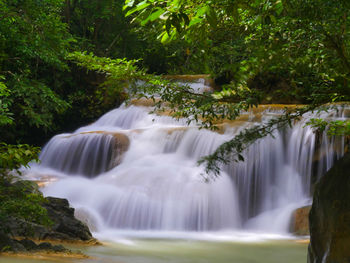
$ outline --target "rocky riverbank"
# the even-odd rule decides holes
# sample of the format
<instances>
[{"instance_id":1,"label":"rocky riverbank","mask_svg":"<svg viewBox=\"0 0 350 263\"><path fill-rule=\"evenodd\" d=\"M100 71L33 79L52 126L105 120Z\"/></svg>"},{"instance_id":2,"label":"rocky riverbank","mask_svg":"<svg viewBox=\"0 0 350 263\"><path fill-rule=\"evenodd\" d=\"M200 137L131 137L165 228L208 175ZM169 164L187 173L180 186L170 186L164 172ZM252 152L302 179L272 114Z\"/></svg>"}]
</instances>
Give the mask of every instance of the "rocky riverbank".
<instances>
[{"instance_id":1,"label":"rocky riverbank","mask_svg":"<svg viewBox=\"0 0 350 263\"><path fill-rule=\"evenodd\" d=\"M50 222L49 224L41 224L32 222L19 217L9 216L0 227L0 252L10 252L19 253L36 252L65 253L71 254L72 252L59 243L68 243L90 244L88 245L98 244L97 240L94 239L88 227L74 216L74 208L70 207L68 201L69 200L51 197L47 197L43 199L42 206L47 212L47 216ZM38 194L38 189L34 183L23 181L19 181L15 184L21 184L25 185L24 191L26 191ZM52 241L59 244L51 244ZM31 187L28 189L28 184Z\"/></svg>"}]
</instances>

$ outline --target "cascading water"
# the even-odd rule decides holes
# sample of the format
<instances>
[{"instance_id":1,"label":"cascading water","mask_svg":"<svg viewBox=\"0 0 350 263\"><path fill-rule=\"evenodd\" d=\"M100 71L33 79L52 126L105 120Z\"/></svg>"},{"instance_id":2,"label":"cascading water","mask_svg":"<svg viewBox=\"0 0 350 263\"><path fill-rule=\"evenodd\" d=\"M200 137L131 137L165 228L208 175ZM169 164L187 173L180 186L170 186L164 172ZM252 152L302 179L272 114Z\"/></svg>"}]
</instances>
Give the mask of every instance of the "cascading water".
<instances>
[{"instance_id":1,"label":"cascading water","mask_svg":"<svg viewBox=\"0 0 350 263\"><path fill-rule=\"evenodd\" d=\"M57 178L55 182L48 184L43 190L44 194L67 198L78 213L81 212L97 232L109 229L129 230L188 231L208 231L250 229L271 232L287 232L292 211L310 201L311 184L332 166L333 162L344 154L344 138L335 141L324 134L318 135L304 124L317 114L307 114L291 128L275 131L274 138L270 137L259 140L243 153L246 161L225 166L219 178L208 183L203 176L205 169L197 164L198 159L213 152L219 145L228 140L244 128L266 120L282 113L282 111L271 106L259 111L260 117L250 112L244 114L239 124L228 125L222 134L205 130L200 130L193 126L186 126L185 121L176 121L166 116L149 115L150 107L124 105L119 108L111 111L89 126L83 127L73 133L55 136L44 148L40 157L42 161L39 165L34 164L27 174L39 180L50 178ZM339 112L322 113L320 118L346 119L350 110L339 108Z\"/></svg>"},{"instance_id":2,"label":"cascading water","mask_svg":"<svg viewBox=\"0 0 350 263\"><path fill-rule=\"evenodd\" d=\"M68 174L80 174L90 176L96 175L106 171L109 169L113 155L113 147L115 138L111 135L107 134L86 134L66 135L64 134L53 137L43 150L40 159L43 166L45 166L57 169Z\"/></svg>"}]
</instances>

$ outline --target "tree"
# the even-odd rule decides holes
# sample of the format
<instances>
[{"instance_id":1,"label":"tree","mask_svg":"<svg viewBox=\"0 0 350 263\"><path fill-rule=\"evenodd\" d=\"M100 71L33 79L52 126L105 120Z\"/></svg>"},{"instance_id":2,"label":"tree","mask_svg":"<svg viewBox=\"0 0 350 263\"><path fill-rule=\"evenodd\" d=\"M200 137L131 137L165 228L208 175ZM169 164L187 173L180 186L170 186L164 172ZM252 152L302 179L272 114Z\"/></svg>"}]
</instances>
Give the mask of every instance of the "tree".
<instances>
[{"instance_id":1,"label":"tree","mask_svg":"<svg viewBox=\"0 0 350 263\"><path fill-rule=\"evenodd\" d=\"M67 65L64 60L69 45L72 40L71 36L67 33L66 25L60 21L60 12L62 5L62 1L55 0L45 1L34 1L30 0L20 1L13 1L1 0L0 5L0 70L2 84L8 87L1 95L2 104L6 106L7 111L11 114L12 122L7 124L0 132L0 137L8 142L13 143L20 140L28 134L28 129L38 128L46 130L54 126L53 121L55 114L63 112L69 105L59 97L56 92L59 88L57 84L60 72L67 70Z\"/></svg>"},{"instance_id":2,"label":"tree","mask_svg":"<svg viewBox=\"0 0 350 263\"><path fill-rule=\"evenodd\" d=\"M37 161L40 149L23 143L33 140L30 134L34 131L46 131L54 128L54 117L68 108L69 104L58 95L61 87L59 83L60 74L68 69L67 64L64 59L68 51L69 45L73 40L67 30L66 24L62 23L60 14L63 2L59 0L38 1L30 0L0 0L0 204L0 235L7 231L6 226L13 218L21 219L40 224L49 224L46 210L41 205L45 200L41 193L29 182L15 182L11 172L23 166L27 167L32 160Z\"/></svg>"},{"instance_id":3,"label":"tree","mask_svg":"<svg viewBox=\"0 0 350 263\"><path fill-rule=\"evenodd\" d=\"M288 84L288 88L272 91L278 95L287 94L302 102L310 101L308 97L324 94L326 102L330 98L340 100L344 96L349 97L348 75L349 37L349 1L328 1L310 0L306 1L286 0L228 1L224 0L214 1L198 1L194 0L180 1L156 1L152 0L140 1L131 1L126 1L125 8L128 16L138 13L138 21L142 24L158 19L164 25L159 37L165 42L178 38L186 39L193 42L197 40L205 42L207 47L205 51L209 67L214 77L224 77L237 86L241 85L252 86L252 80L260 75L266 76L270 73L282 77ZM322 100L322 96L317 96L317 100Z\"/></svg>"}]
</instances>

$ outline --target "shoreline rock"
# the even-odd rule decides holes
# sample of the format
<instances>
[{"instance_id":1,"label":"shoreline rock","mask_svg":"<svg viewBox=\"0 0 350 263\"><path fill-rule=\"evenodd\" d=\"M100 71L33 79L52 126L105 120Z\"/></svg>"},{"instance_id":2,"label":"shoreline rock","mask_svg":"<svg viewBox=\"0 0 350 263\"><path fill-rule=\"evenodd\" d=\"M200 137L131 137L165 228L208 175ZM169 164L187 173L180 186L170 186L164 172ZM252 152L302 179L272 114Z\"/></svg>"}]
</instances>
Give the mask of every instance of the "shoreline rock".
<instances>
[{"instance_id":1,"label":"shoreline rock","mask_svg":"<svg viewBox=\"0 0 350 263\"><path fill-rule=\"evenodd\" d=\"M92 235L87 225L77 219L74 215L75 208L70 207L68 200L54 197L46 197L41 205L47 211L47 215L51 222L48 226L27 221L21 218L13 217L8 217L0 227L0 254L7 253L57 253L70 254L75 253L61 245L64 244L95 245L102 245ZM23 185L23 191L30 193L40 193L36 184L28 181L18 181L14 184Z\"/></svg>"},{"instance_id":2,"label":"shoreline rock","mask_svg":"<svg viewBox=\"0 0 350 263\"><path fill-rule=\"evenodd\" d=\"M83 254L80 252L74 252L69 249L65 248L62 244L52 244L48 242L39 242L37 243L32 240L27 238L19 239L10 237L7 235L2 233L0 236L0 255L6 253L10 255L14 254L29 253L54 253L59 254L57 253L72 254Z\"/></svg>"},{"instance_id":3,"label":"shoreline rock","mask_svg":"<svg viewBox=\"0 0 350 263\"><path fill-rule=\"evenodd\" d=\"M348 152L321 178L315 189L312 207L309 218L310 222L310 244L308 250L308 263L319 263L350 262L350 252L349 248L350 240L350 178L349 174L350 164L350 152Z\"/></svg>"},{"instance_id":4,"label":"shoreline rock","mask_svg":"<svg viewBox=\"0 0 350 263\"><path fill-rule=\"evenodd\" d=\"M21 219L13 218L7 226L13 236L22 238L29 238L37 240L76 241L89 242L96 241L93 237L88 227L83 223L74 217L74 209L69 206L68 200L51 197L46 197L47 202L42 205L47 211L49 219L53 222L53 226L45 226L25 221Z\"/></svg>"}]
</instances>

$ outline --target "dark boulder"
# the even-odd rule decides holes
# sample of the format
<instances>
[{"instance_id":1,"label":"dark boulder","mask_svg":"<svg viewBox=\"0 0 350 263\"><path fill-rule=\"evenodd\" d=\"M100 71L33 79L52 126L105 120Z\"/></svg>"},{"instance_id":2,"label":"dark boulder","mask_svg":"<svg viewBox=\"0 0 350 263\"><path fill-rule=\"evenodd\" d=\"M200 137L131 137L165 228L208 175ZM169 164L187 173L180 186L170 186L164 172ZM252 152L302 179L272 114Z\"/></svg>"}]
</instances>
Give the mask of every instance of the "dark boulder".
<instances>
[{"instance_id":1,"label":"dark boulder","mask_svg":"<svg viewBox=\"0 0 350 263\"><path fill-rule=\"evenodd\" d=\"M312 208L309 215L310 229L310 242L308 254L308 263L343 263L350 262L350 151L332 167L319 182L316 186L314 195Z\"/></svg>"},{"instance_id":2,"label":"dark boulder","mask_svg":"<svg viewBox=\"0 0 350 263\"><path fill-rule=\"evenodd\" d=\"M11 251L16 252L25 252L26 250L26 249L21 243L16 240L10 238L7 234L0 232L0 253L3 252Z\"/></svg>"},{"instance_id":3,"label":"dark boulder","mask_svg":"<svg viewBox=\"0 0 350 263\"><path fill-rule=\"evenodd\" d=\"M6 228L8 229L12 236L32 238L40 240L76 241L88 241L93 239L92 235L88 227L83 223L74 217L74 208L71 208L67 200L58 198L46 197L47 202L42 206L47 209L48 216L53 224L49 226L40 225L17 218L12 218L8 220Z\"/></svg>"},{"instance_id":4,"label":"dark boulder","mask_svg":"<svg viewBox=\"0 0 350 263\"><path fill-rule=\"evenodd\" d=\"M47 242L43 242L39 244L33 249L36 250L40 251L55 252L71 252L70 250L65 248L64 246L60 245L52 245L51 243Z\"/></svg>"},{"instance_id":5,"label":"dark boulder","mask_svg":"<svg viewBox=\"0 0 350 263\"><path fill-rule=\"evenodd\" d=\"M37 247L36 243L29 239L26 238L21 240L18 242L24 246L26 250L30 251L32 250L36 250L38 249L38 245Z\"/></svg>"},{"instance_id":6,"label":"dark boulder","mask_svg":"<svg viewBox=\"0 0 350 263\"><path fill-rule=\"evenodd\" d=\"M33 222L40 222L40 220L32 220L18 216L14 213L10 214L2 213L0 216L0 252L13 252L17 253L28 252L40 252L44 251L53 252L71 252L60 245L53 245L46 242L37 244L31 240L53 240L67 242L77 242L96 241L92 236L88 227L74 216L74 208L71 208L67 200L58 198L49 197L42 200L35 205L41 206L47 210L47 218L41 222L47 222L42 224ZM18 180L14 183L3 179L2 186L11 187L14 193L27 194L35 194L41 198L41 194L36 184L32 182ZM43 210L38 211L43 213ZM17 239L25 238L21 240Z\"/></svg>"},{"instance_id":7,"label":"dark boulder","mask_svg":"<svg viewBox=\"0 0 350 263\"><path fill-rule=\"evenodd\" d=\"M47 242L44 242L40 243L37 247L41 250L51 250L53 246L51 243Z\"/></svg>"},{"instance_id":8,"label":"dark boulder","mask_svg":"<svg viewBox=\"0 0 350 263\"><path fill-rule=\"evenodd\" d=\"M47 242L43 242L39 244L37 244L31 240L26 238L21 240L18 240L11 238L7 235L1 235L0 233L0 253L3 252L36 252L57 252L55 253L63 252L67 253L72 252L61 245L51 245L53 244Z\"/></svg>"},{"instance_id":9,"label":"dark boulder","mask_svg":"<svg viewBox=\"0 0 350 263\"><path fill-rule=\"evenodd\" d=\"M54 223L49 232L44 234L44 238L48 239L69 240L76 240L87 241L93 239L92 235L87 226L80 221L74 217L74 208L70 208L68 201L65 199L56 198L52 197L47 197L48 202L43 206L47 209L49 217Z\"/></svg>"},{"instance_id":10,"label":"dark boulder","mask_svg":"<svg viewBox=\"0 0 350 263\"><path fill-rule=\"evenodd\" d=\"M56 252L70 252L70 250L66 249L64 246L60 245L53 245L52 248L53 251Z\"/></svg>"}]
</instances>

